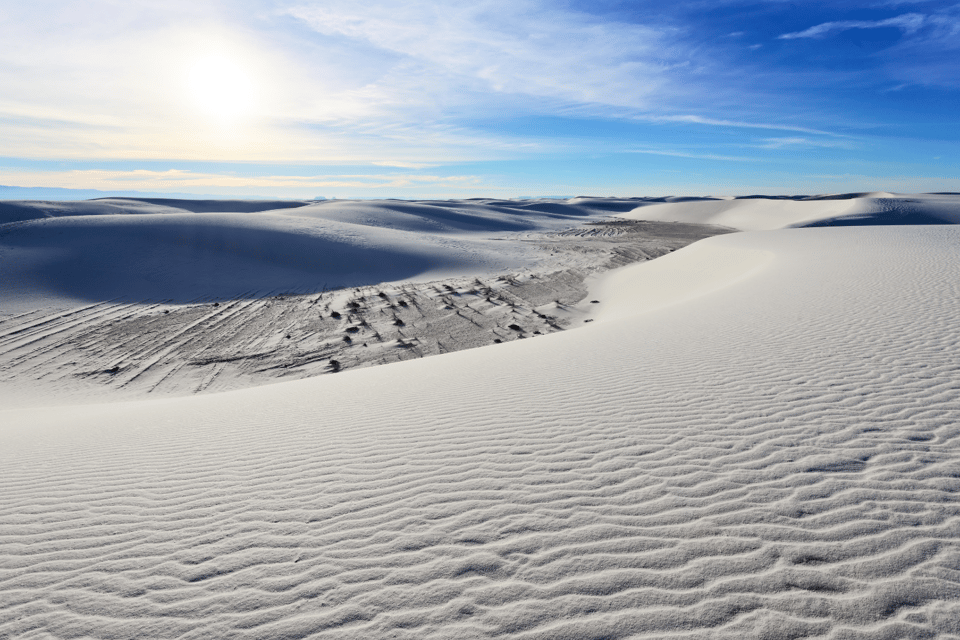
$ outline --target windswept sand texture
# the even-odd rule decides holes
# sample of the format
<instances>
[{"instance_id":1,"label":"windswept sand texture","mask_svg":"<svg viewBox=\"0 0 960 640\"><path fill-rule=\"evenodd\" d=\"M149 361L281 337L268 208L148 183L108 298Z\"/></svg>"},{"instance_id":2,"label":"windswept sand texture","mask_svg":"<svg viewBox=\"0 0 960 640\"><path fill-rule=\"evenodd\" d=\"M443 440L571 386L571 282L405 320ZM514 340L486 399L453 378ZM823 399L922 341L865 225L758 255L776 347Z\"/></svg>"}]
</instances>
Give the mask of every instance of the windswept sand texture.
<instances>
[{"instance_id":1,"label":"windswept sand texture","mask_svg":"<svg viewBox=\"0 0 960 640\"><path fill-rule=\"evenodd\" d=\"M590 280L577 329L477 349L229 392L66 407L31 407L0 412L0 637L195 638L960 638L960 226L925 225L790 229L721 235Z\"/></svg>"}]
</instances>

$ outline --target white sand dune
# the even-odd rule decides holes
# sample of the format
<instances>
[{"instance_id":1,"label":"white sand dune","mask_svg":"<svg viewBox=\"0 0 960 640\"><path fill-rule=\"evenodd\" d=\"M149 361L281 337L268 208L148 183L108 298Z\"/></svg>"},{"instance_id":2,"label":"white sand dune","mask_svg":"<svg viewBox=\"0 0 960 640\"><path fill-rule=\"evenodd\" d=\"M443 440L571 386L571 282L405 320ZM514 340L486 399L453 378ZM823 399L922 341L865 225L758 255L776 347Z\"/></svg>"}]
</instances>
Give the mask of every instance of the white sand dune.
<instances>
[{"instance_id":1,"label":"white sand dune","mask_svg":"<svg viewBox=\"0 0 960 640\"><path fill-rule=\"evenodd\" d=\"M960 194L897 195L883 192L874 193L827 196L771 198L762 197L715 199L711 198L665 199L669 202L645 202L632 211L619 216L631 219L672 221L719 225L750 231L809 226L842 226L922 224L960 224Z\"/></svg>"},{"instance_id":2,"label":"white sand dune","mask_svg":"<svg viewBox=\"0 0 960 640\"><path fill-rule=\"evenodd\" d=\"M503 270L521 258L514 256L500 258L480 242L420 240L411 234L382 229L360 235L344 224L303 224L303 218L239 213L208 214L64 217L34 222L13 230L7 238L9 273L0 296L21 301L19 306L36 305L37 298L58 298L87 302L119 298L184 302L206 296L221 299L276 292L279 284L283 291L312 290L399 279L441 277L471 269L481 271L491 263Z\"/></svg>"},{"instance_id":3,"label":"white sand dune","mask_svg":"<svg viewBox=\"0 0 960 640\"><path fill-rule=\"evenodd\" d=\"M582 308L592 321L573 331L434 357L220 394L69 407L0 410L0 637L195 638L923 638L960 636L960 251L960 226L927 225L787 229L711 237L657 260L623 268L595 282ZM819 221L836 215L824 204Z\"/></svg>"},{"instance_id":4,"label":"white sand dune","mask_svg":"<svg viewBox=\"0 0 960 640\"><path fill-rule=\"evenodd\" d=\"M536 262L536 253L518 242L500 242L507 233L564 229L606 212L588 205L549 201L520 202L491 200L410 203L399 201L260 202L106 199L75 203L45 202L0 202L0 261L5 275L0 281L0 306L5 315L46 305L67 308L109 299L168 301L179 303L195 300L255 297L280 292L306 292L391 281L424 281L454 276L501 273L530 266ZM637 200L611 200L606 206L618 205L623 210L635 207Z\"/></svg>"}]
</instances>

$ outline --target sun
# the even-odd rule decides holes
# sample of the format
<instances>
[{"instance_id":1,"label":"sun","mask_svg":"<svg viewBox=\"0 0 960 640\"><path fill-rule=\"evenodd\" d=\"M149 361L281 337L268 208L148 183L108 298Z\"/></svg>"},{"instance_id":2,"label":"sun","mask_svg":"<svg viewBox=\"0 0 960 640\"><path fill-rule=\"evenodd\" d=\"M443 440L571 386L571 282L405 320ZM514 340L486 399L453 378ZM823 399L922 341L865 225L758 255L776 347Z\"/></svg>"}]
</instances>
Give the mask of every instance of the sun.
<instances>
[{"instance_id":1,"label":"sun","mask_svg":"<svg viewBox=\"0 0 960 640\"><path fill-rule=\"evenodd\" d=\"M253 83L249 75L240 64L224 56L212 55L195 61L190 70L189 83L194 104L204 115L223 125L232 125L252 114L254 109L255 95Z\"/></svg>"}]
</instances>

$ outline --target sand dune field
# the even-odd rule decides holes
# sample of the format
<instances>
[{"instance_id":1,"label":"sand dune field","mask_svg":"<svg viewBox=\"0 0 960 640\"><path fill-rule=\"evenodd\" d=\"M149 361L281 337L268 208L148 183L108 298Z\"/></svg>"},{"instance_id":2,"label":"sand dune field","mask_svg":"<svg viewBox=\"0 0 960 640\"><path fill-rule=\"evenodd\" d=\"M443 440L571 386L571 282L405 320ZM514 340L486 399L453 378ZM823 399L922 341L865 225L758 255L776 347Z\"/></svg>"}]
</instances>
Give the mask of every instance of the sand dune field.
<instances>
[{"instance_id":1,"label":"sand dune field","mask_svg":"<svg viewBox=\"0 0 960 640\"><path fill-rule=\"evenodd\" d=\"M960 225L960 195L872 193L809 197L575 199L522 201L247 203L109 200L78 203L0 203L0 638L488 638L557 639L694 638L960 638Z\"/></svg>"}]
</instances>

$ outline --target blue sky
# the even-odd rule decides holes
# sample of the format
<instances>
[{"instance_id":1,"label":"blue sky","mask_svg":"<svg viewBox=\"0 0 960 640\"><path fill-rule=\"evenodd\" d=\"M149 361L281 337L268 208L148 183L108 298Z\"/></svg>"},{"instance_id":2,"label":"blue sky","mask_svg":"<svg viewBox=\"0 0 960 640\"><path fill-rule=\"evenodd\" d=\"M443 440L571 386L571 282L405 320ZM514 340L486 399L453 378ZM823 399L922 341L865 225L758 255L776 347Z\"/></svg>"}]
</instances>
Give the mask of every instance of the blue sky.
<instances>
[{"instance_id":1,"label":"blue sky","mask_svg":"<svg viewBox=\"0 0 960 640\"><path fill-rule=\"evenodd\" d=\"M550 2L519 0L424 1L420 0L189 1L37 0L9 5L0 14L0 184L36 187L291 197L453 197L562 195L779 194L855 191L960 191L960 4L905 0L808 2L715 0Z\"/></svg>"}]
</instances>

